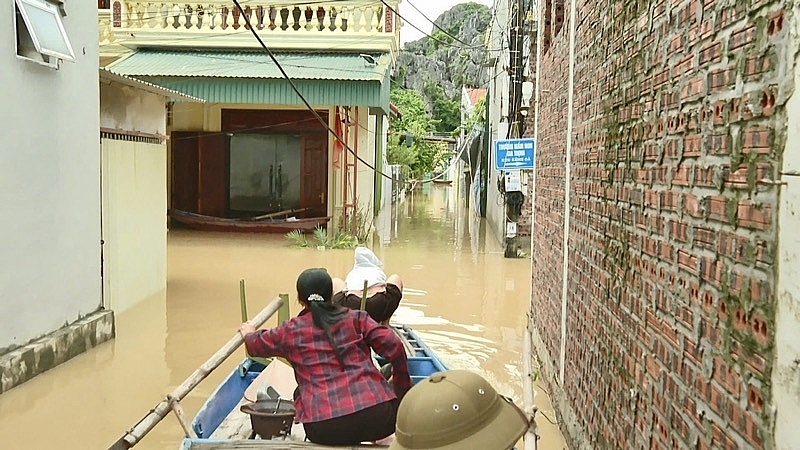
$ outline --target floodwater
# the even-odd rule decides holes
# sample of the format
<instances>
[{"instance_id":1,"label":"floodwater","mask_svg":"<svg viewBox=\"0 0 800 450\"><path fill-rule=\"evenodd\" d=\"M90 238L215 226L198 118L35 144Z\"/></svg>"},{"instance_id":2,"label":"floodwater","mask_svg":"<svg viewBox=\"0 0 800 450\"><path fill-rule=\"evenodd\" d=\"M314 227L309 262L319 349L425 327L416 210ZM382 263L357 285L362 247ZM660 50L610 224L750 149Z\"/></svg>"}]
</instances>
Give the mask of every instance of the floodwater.
<instances>
[{"instance_id":1,"label":"floodwater","mask_svg":"<svg viewBox=\"0 0 800 450\"><path fill-rule=\"evenodd\" d=\"M262 235L207 233L172 229L168 241L168 285L165 291L116 316L117 338L0 395L0 449L105 449L119 438L234 335L241 321L239 302L239 279L245 279L249 317L253 317L279 293L290 293L292 314L300 310L292 295L297 274L307 267L325 267L335 276L344 277L354 261L352 249L293 248L282 235ZM405 285L404 299L392 321L411 325L450 368L474 369L488 379L499 392L522 404L523 336L530 292L530 259L505 259L501 246L485 233L484 224L465 208L449 186L433 185L417 190L375 223L381 230L371 246L384 263L385 272L401 274ZM181 401L188 416L193 416L203 401L244 356L242 348ZM536 404L547 417L537 414L539 449L565 449L547 396L537 387ZM136 449L177 449L183 432L171 413L137 444Z\"/></svg>"}]
</instances>

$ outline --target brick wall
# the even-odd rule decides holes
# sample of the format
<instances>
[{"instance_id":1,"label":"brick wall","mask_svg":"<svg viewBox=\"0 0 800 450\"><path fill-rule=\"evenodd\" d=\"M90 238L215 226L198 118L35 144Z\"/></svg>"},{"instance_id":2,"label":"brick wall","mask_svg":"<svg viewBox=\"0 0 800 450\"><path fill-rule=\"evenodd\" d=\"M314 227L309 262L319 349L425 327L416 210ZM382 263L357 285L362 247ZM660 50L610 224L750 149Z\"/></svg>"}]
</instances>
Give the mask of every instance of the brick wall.
<instances>
[{"instance_id":1,"label":"brick wall","mask_svg":"<svg viewBox=\"0 0 800 450\"><path fill-rule=\"evenodd\" d=\"M568 407L559 409L563 422L576 425L566 438L575 446L603 448L773 448L770 381L775 317L776 188L787 129L784 102L793 89L788 24L793 18L785 2L765 0L578 0L576 42L568 256L568 270L563 274L564 189L569 48L569 1L564 6L564 25L559 33L541 37L550 45L541 58L539 119L534 217L531 322L539 344L538 353L552 373L544 374L555 396ZM564 377L560 380L562 277L568 277Z\"/></svg>"}]
</instances>

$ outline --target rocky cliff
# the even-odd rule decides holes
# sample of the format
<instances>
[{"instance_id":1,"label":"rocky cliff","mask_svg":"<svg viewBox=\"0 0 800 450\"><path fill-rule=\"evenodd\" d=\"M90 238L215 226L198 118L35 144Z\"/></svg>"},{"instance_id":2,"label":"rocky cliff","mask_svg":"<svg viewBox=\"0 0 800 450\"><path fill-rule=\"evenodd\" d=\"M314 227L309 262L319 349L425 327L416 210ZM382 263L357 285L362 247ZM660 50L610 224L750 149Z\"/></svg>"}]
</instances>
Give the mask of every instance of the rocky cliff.
<instances>
[{"instance_id":1,"label":"rocky cliff","mask_svg":"<svg viewBox=\"0 0 800 450\"><path fill-rule=\"evenodd\" d=\"M470 87L485 87L487 80L487 71L482 65L486 58L485 35L491 19L491 12L487 6L471 2L457 5L444 13L434 21L438 27L433 27L430 36L405 44L400 54L395 79L396 85L422 93L429 111L436 117L435 102L443 97L448 100L460 102L461 89L464 84ZM426 30L427 25L414 23L421 29Z\"/></svg>"}]
</instances>

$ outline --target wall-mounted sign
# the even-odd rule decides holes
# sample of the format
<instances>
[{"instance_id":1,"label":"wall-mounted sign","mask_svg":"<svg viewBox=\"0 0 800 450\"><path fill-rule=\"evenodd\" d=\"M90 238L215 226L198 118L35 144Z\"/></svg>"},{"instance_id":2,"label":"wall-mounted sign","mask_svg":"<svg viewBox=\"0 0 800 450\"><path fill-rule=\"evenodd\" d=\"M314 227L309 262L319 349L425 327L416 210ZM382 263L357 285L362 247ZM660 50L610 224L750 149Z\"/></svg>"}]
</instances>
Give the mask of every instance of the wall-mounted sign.
<instances>
[{"instance_id":1,"label":"wall-mounted sign","mask_svg":"<svg viewBox=\"0 0 800 450\"><path fill-rule=\"evenodd\" d=\"M519 139L512 139L496 140L494 145L495 151L495 169L500 170L529 169L535 168L534 167L535 140L531 138L523 138Z\"/></svg>"}]
</instances>

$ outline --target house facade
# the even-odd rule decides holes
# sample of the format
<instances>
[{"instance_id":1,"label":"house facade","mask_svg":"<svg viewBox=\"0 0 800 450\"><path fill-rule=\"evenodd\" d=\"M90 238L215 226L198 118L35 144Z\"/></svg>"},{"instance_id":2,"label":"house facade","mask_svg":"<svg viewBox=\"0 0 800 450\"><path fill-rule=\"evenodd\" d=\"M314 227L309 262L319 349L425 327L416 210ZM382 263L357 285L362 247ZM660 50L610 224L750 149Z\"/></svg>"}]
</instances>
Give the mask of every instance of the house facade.
<instances>
[{"instance_id":1,"label":"house facade","mask_svg":"<svg viewBox=\"0 0 800 450\"><path fill-rule=\"evenodd\" d=\"M3 237L0 265L0 393L60 363L113 336L113 315L103 308L101 293L100 167L99 120L97 11L93 4L82 2L48 2L41 0L14 0L3 4L4 19L0 24L0 94L4 100L0 120L4 141L0 149L0 197L4 212L0 227Z\"/></svg>"},{"instance_id":2,"label":"house facade","mask_svg":"<svg viewBox=\"0 0 800 450\"><path fill-rule=\"evenodd\" d=\"M248 217L291 211L295 217L329 217L333 229L354 229L383 202L382 173L386 173L385 154L389 107L389 82L399 46L399 29L394 8L375 1L334 2L313 7L301 2L248 2L242 11L234 2L205 2L195 5L113 1L101 20L101 60L108 63L107 69L205 100L204 104L175 102L169 111L167 131L170 137L169 208L218 217Z\"/></svg>"}]
</instances>

